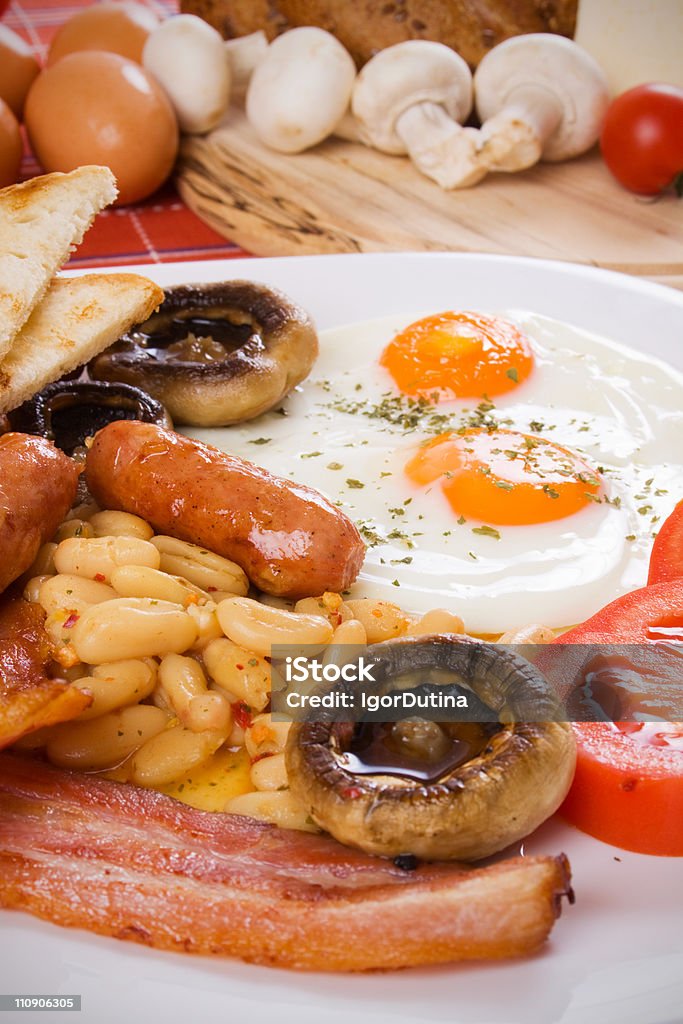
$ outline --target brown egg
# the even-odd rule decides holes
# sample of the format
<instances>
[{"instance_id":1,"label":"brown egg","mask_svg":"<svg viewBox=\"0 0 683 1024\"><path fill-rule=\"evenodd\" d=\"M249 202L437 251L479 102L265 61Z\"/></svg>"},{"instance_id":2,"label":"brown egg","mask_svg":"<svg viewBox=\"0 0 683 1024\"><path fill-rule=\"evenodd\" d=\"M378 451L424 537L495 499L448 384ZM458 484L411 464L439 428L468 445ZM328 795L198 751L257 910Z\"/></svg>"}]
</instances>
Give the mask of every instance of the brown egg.
<instances>
[{"instance_id":1,"label":"brown egg","mask_svg":"<svg viewBox=\"0 0 683 1024\"><path fill-rule=\"evenodd\" d=\"M60 27L52 41L47 60L48 67L67 54L78 51L91 50L102 50L116 53L141 64L144 44L149 34L159 23L159 19L150 8L136 2L101 2L81 11Z\"/></svg>"},{"instance_id":2,"label":"brown egg","mask_svg":"<svg viewBox=\"0 0 683 1024\"><path fill-rule=\"evenodd\" d=\"M33 81L39 72L40 68L28 45L22 38L5 26L0 25L0 96L9 106L17 118L21 121L26 96Z\"/></svg>"},{"instance_id":3,"label":"brown egg","mask_svg":"<svg viewBox=\"0 0 683 1024\"><path fill-rule=\"evenodd\" d=\"M12 111L5 101L0 98L0 188L15 183L18 179L23 147L18 122Z\"/></svg>"},{"instance_id":4,"label":"brown egg","mask_svg":"<svg viewBox=\"0 0 683 1024\"><path fill-rule=\"evenodd\" d=\"M141 66L116 54L99 51L85 51L68 55L41 73L32 86L26 102L25 119L30 141L35 154L45 171L69 171L83 164L99 164L109 166L117 179L120 203L136 202L156 190L170 174L178 148L178 128L173 108L158 84Z\"/></svg>"}]
</instances>

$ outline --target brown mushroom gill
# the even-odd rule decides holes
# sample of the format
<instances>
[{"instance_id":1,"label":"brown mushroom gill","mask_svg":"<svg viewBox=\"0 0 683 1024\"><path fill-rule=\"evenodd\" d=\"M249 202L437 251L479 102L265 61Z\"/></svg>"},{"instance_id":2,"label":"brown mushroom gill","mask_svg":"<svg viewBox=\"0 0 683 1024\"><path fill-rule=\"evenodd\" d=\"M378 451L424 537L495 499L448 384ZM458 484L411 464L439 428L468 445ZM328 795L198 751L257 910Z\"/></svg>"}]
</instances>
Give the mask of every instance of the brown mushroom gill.
<instances>
[{"instance_id":1,"label":"brown mushroom gill","mask_svg":"<svg viewBox=\"0 0 683 1024\"><path fill-rule=\"evenodd\" d=\"M527 662L505 649L456 635L400 639L369 647L365 656L375 661L379 690L405 689L410 679L451 671L454 682L430 685L461 685L471 692L475 715L482 721L432 722L417 717L393 723L336 722L323 714L314 721L295 723L289 734L286 756L290 787L316 822L343 843L380 855L412 854L422 858L475 860L493 854L529 834L558 808L572 782L576 751L570 724L555 720L557 705L543 677Z\"/></svg>"},{"instance_id":2,"label":"brown mushroom gill","mask_svg":"<svg viewBox=\"0 0 683 1024\"><path fill-rule=\"evenodd\" d=\"M250 419L277 405L310 371L318 352L316 332L307 314L278 291L253 282L229 281L208 284L179 286L168 290L159 311L89 363L89 373L96 379L124 381L142 388L166 405L175 422L199 426L224 426Z\"/></svg>"},{"instance_id":3,"label":"brown mushroom gill","mask_svg":"<svg viewBox=\"0 0 683 1024\"><path fill-rule=\"evenodd\" d=\"M83 448L87 439L109 423L121 419L140 420L171 428L172 423L165 408L140 389L124 384L65 379L48 385L7 416L7 429L46 437L67 454L71 455Z\"/></svg>"}]
</instances>

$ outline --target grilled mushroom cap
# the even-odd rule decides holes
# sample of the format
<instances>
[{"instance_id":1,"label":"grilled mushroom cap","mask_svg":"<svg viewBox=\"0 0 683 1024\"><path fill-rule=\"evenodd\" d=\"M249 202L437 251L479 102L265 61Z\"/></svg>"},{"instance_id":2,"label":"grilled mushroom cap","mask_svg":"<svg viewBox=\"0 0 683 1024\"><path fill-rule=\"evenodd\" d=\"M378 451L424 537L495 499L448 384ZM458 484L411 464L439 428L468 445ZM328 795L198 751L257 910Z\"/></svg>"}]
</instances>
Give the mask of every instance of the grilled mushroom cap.
<instances>
[{"instance_id":1,"label":"grilled mushroom cap","mask_svg":"<svg viewBox=\"0 0 683 1024\"><path fill-rule=\"evenodd\" d=\"M281 293L266 286L244 281L179 286L166 291L165 300L155 314L91 362L88 369L94 379L123 381L142 388L165 405L176 423L200 426L225 426L256 417L279 403L291 389L308 375L318 353L317 333L308 315Z\"/></svg>"},{"instance_id":2,"label":"grilled mushroom cap","mask_svg":"<svg viewBox=\"0 0 683 1024\"><path fill-rule=\"evenodd\" d=\"M384 857L410 854L427 859L476 860L496 852L527 835L555 811L566 795L575 771L575 744L570 724L551 720L558 711L546 681L530 664L508 650L458 635L398 639L369 647L365 656L376 664L374 674L384 692L405 674L447 669L483 705L482 719L516 719L481 727L481 741L470 748L474 755L426 781L424 771L411 772L366 774L351 769L348 754L354 732L354 724L322 720L295 724L290 731L285 755L291 788L316 822L343 843ZM437 763L449 760L437 732L451 744L461 730L457 725L428 723L425 762L410 757L413 768L429 768L430 754ZM399 741L412 740L404 725L399 724ZM525 714L536 719L547 716L548 721L523 721Z\"/></svg>"},{"instance_id":3,"label":"grilled mushroom cap","mask_svg":"<svg viewBox=\"0 0 683 1024\"><path fill-rule=\"evenodd\" d=\"M66 379L48 385L6 416L9 429L43 436L53 441L56 446L71 455L85 444L86 439L111 422L121 419L140 420L172 428L172 421L163 405L141 390L130 385Z\"/></svg>"}]
</instances>

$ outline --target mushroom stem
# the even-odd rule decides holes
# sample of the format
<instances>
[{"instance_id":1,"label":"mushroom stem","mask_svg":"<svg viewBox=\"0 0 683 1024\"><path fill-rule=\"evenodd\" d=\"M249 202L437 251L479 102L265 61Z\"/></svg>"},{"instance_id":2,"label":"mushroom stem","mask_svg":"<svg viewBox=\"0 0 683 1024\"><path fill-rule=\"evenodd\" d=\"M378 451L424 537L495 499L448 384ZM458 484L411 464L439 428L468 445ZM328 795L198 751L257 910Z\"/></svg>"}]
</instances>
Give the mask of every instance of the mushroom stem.
<instances>
[{"instance_id":1,"label":"mushroom stem","mask_svg":"<svg viewBox=\"0 0 683 1024\"><path fill-rule=\"evenodd\" d=\"M563 115L562 107L557 97L540 86L528 85L515 90L503 110L484 122L480 131L480 153L483 164L489 170L513 172L527 168L538 162L541 158L545 144L559 126Z\"/></svg>"},{"instance_id":2,"label":"mushroom stem","mask_svg":"<svg viewBox=\"0 0 683 1024\"><path fill-rule=\"evenodd\" d=\"M412 161L419 170L445 189L472 186L484 177L488 168L477 154L477 133L472 129L464 128L447 113L441 104L425 101L409 107L398 117L395 127L396 133L402 141Z\"/></svg>"},{"instance_id":3,"label":"mushroom stem","mask_svg":"<svg viewBox=\"0 0 683 1024\"><path fill-rule=\"evenodd\" d=\"M243 105L250 79L255 69L264 60L268 47L268 41L264 31L258 31L248 35L224 41L225 50L231 77L231 102L239 105Z\"/></svg>"}]
</instances>

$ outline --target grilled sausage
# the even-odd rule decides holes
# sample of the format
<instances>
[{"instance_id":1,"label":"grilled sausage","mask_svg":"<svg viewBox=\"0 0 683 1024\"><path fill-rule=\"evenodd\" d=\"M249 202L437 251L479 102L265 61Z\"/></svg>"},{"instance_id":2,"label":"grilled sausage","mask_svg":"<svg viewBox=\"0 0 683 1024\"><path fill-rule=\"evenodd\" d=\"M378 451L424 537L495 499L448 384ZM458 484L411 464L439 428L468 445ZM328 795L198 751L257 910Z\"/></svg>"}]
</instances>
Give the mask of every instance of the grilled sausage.
<instances>
[{"instance_id":1,"label":"grilled sausage","mask_svg":"<svg viewBox=\"0 0 683 1024\"><path fill-rule=\"evenodd\" d=\"M30 567L41 545L51 537L69 510L76 496L79 467L49 441L41 437L16 433L8 433L0 436L0 592Z\"/></svg>"},{"instance_id":2,"label":"grilled sausage","mask_svg":"<svg viewBox=\"0 0 683 1024\"><path fill-rule=\"evenodd\" d=\"M145 518L156 530L205 547L238 563L255 586L268 593L293 598L344 590L354 581L362 565L365 547L354 523L317 491L276 476L244 460L160 427L131 421L117 421L98 432L86 459L86 478L90 491L102 508L127 511Z\"/></svg>"}]
</instances>

